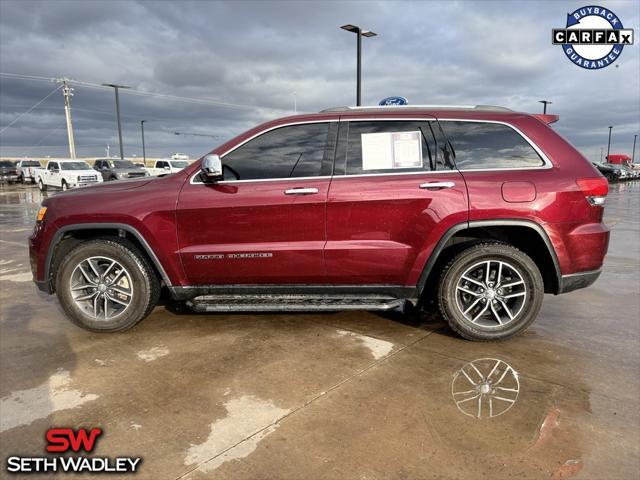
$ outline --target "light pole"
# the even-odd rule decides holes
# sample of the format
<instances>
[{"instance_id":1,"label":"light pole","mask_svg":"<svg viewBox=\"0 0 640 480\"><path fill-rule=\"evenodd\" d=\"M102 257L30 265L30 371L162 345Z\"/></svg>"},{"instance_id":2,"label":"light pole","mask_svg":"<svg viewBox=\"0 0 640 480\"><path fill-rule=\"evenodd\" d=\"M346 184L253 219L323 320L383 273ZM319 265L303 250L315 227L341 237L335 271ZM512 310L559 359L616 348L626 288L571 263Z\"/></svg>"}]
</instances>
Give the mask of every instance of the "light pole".
<instances>
[{"instance_id":1,"label":"light pole","mask_svg":"<svg viewBox=\"0 0 640 480\"><path fill-rule=\"evenodd\" d=\"M112 84L102 84L103 86L110 87L114 88L115 92L116 110L118 131L120 152L120 158L124 160L123 148L122 135L120 114L119 99L119 89L121 88L126 89L131 87L122 85Z\"/></svg>"},{"instance_id":2,"label":"light pole","mask_svg":"<svg viewBox=\"0 0 640 480\"><path fill-rule=\"evenodd\" d=\"M634 136L633 148L632 153L632 164L636 162L634 162L635 158L635 152L637 136L638 136L637 134L635 135Z\"/></svg>"},{"instance_id":3,"label":"light pole","mask_svg":"<svg viewBox=\"0 0 640 480\"><path fill-rule=\"evenodd\" d=\"M146 167L146 156L145 143L144 128L144 124L146 120L141 120L141 128L142 142L143 156L143 160Z\"/></svg>"},{"instance_id":4,"label":"light pole","mask_svg":"<svg viewBox=\"0 0 640 480\"><path fill-rule=\"evenodd\" d=\"M612 130L613 126L609 126L608 146L607 149L607 156L606 158L608 164L609 162L610 148L611 142L611 138Z\"/></svg>"},{"instance_id":5,"label":"light pole","mask_svg":"<svg viewBox=\"0 0 640 480\"><path fill-rule=\"evenodd\" d=\"M602 163L603 157L603 152L604 148L602 147L601 146L600 162L601 163Z\"/></svg>"},{"instance_id":6,"label":"light pole","mask_svg":"<svg viewBox=\"0 0 640 480\"><path fill-rule=\"evenodd\" d=\"M356 106L361 106L361 57L362 43L361 36L369 37L378 36L374 31L364 30L357 26L349 24L339 27L342 29L355 33L357 36L357 76L356 99Z\"/></svg>"},{"instance_id":7,"label":"light pole","mask_svg":"<svg viewBox=\"0 0 640 480\"><path fill-rule=\"evenodd\" d=\"M297 113L297 93L295 90L293 93L294 109L294 113Z\"/></svg>"},{"instance_id":8,"label":"light pole","mask_svg":"<svg viewBox=\"0 0 640 480\"><path fill-rule=\"evenodd\" d=\"M552 104L553 102L545 100L540 100L539 103L543 103L544 107L543 108L543 114L546 114L547 112L547 106L548 104Z\"/></svg>"}]
</instances>

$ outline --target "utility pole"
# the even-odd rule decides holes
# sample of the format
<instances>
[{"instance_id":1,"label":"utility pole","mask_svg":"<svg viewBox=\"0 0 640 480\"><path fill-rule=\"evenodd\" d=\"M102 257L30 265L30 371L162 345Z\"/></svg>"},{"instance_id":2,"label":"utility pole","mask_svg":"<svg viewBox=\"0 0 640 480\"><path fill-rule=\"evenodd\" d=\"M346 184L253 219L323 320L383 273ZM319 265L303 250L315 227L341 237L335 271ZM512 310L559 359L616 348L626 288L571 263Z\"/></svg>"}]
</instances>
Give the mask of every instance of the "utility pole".
<instances>
[{"instance_id":1,"label":"utility pole","mask_svg":"<svg viewBox=\"0 0 640 480\"><path fill-rule=\"evenodd\" d=\"M106 148L106 156L109 157L110 157L110 145L107 145Z\"/></svg>"},{"instance_id":2,"label":"utility pole","mask_svg":"<svg viewBox=\"0 0 640 480\"><path fill-rule=\"evenodd\" d=\"M544 107L543 108L543 114L546 114L547 112L547 106L548 104L552 104L553 102L546 100L540 100L539 103L543 103Z\"/></svg>"},{"instance_id":3,"label":"utility pole","mask_svg":"<svg viewBox=\"0 0 640 480\"><path fill-rule=\"evenodd\" d=\"M121 88L126 89L130 87L124 85L110 84L103 84L101 85L114 88L115 92L117 123L119 140L120 154L120 158L124 160L121 123L120 115L119 96L119 89Z\"/></svg>"},{"instance_id":4,"label":"utility pole","mask_svg":"<svg viewBox=\"0 0 640 480\"><path fill-rule=\"evenodd\" d=\"M601 147L600 162L601 163L602 163L603 157L603 153L604 147Z\"/></svg>"},{"instance_id":5,"label":"utility pole","mask_svg":"<svg viewBox=\"0 0 640 480\"><path fill-rule=\"evenodd\" d=\"M294 113L297 113L297 92L295 91L293 92L294 108Z\"/></svg>"},{"instance_id":6,"label":"utility pole","mask_svg":"<svg viewBox=\"0 0 640 480\"><path fill-rule=\"evenodd\" d=\"M146 120L141 120L141 125L142 143L143 155L143 159L146 166L146 158L145 141L144 128L144 124Z\"/></svg>"},{"instance_id":7,"label":"utility pole","mask_svg":"<svg viewBox=\"0 0 640 480\"><path fill-rule=\"evenodd\" d=\"M609 162L610 148L611 142L611 138L612 130L613 126L609 126L608 146L607 151L607 156L606 158L608 164Z\"/></svg>"},{"instance_id":8,"label":"utility pole","mask_svg":"<svg viewBox=\"0 0 640 480\"><path fill-rule=\"evenodd\" d=\"M632 153L632 164L636 162L633 161L635 160L635 156L636 142L638 136L637 134L635 135L634 136L633 148Z\"/></svg>"},{"instance_id":9,"label":"utility pole","mask_svg":"<svg viewBox=\"0 0 640 480\"><path fill-rule=\"evenodd\" d=\"M70 158L72 159L76 159L75 145L72 121L71 112L71 98L73 95L73 89L69 85L69 80L65 77L57 79L56 78L56 82L62 83L63 87L64 106L65 112L68 139Z\"/></svg>"}]
</instances>

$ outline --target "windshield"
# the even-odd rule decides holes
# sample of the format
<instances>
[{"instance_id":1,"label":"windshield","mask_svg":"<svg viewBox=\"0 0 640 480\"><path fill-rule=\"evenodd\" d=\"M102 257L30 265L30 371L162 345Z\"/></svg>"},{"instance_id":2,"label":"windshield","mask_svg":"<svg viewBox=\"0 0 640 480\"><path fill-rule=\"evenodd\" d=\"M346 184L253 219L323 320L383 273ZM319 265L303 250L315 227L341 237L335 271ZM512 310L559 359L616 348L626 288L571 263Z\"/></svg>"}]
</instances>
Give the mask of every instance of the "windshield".
<instances>
[{"instance_id":1,"label":"windshield","mask_svg":"<svg viewBox=\"0 0 640 480\"><path fill-rule=\"evenodd\" d=\"M36 161L23 161L22 164L23 167L30 167L35 166L40 167L40 163Z\"/></svg>"},{"instance_id":2,"label":"windshield","mask_svg":"<svg viewBox=\"0 0 640 480\"><path fill-rule=\"evenodd\" d=\"M66 170L91 170L91 167L85 162L79 161L77 161L72 162L62 162L60 163L61 167L61 169Z\"/></svg>"},{"instance_id":3,"label":"windshield","mask_svg":"<svg viewBox=\"0 0 640 480\"><path fill-rule=\"evenodd\" d=\"M189 163L186 161L171 161L171 166L175 168L183 168L187 167Z\"/></svg>"},{"instance_id":4,"label":"windshield","mask_svg":"<svg viewBox=\"0 0 640 480\"><path fill-rule=\"evenodd\" d=\"M117 160L113 161L109 162L111 168L121 169L125 169L136 168L136 166L133 162L126 160Z\"/></svg>"},{"instance_id":5,"label":"windshield","mask_svg":"<svg viewBox=\"0 0 640 480\"><path fill-rule=\"evenodd\" d=\"M8 161L0 161L0 167L12 167L14 166L12 162Z\"/></svg>"}]
</instances>

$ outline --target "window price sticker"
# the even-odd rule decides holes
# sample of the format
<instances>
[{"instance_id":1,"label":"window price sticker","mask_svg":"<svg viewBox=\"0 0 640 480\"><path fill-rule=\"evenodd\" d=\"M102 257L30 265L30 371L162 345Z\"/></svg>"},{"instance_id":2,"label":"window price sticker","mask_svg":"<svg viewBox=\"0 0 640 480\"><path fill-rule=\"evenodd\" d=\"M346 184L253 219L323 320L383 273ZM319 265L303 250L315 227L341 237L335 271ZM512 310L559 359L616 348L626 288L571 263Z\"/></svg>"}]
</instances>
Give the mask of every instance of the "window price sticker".
<instances>
[{"instance_id":1,"label":"window price sticker","mask_svg":"<svg viewBox=\"0 0 640 480\"><path fill-rule=\"evenodd\" d=\"M362 134L361 137L363 170L380 170L414 168L423 168L421 141L421 135L419 131L413 131L411 132L393 132Z\"/></svg>"}]
</instances>

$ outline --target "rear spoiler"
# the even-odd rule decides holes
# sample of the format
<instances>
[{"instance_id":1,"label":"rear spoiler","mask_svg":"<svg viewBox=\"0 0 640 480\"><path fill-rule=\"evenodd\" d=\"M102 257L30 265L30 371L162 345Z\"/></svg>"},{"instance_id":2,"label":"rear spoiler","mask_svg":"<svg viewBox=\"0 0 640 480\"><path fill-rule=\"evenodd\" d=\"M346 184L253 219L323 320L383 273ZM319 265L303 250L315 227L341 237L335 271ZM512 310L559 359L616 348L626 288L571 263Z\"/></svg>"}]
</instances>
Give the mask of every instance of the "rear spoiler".
<instances>
[{"instance_id":1,"label":"rear spoiler","mask_svg":"<svg viewBox=\"0 0 640 480\"><path fill-rule=\"evenodd\" d=\"M559 119L559 115L543 114L533 114L532 116L536 118L544 123L548 125L557 122Z\"/></svg>"}]
</instances>

